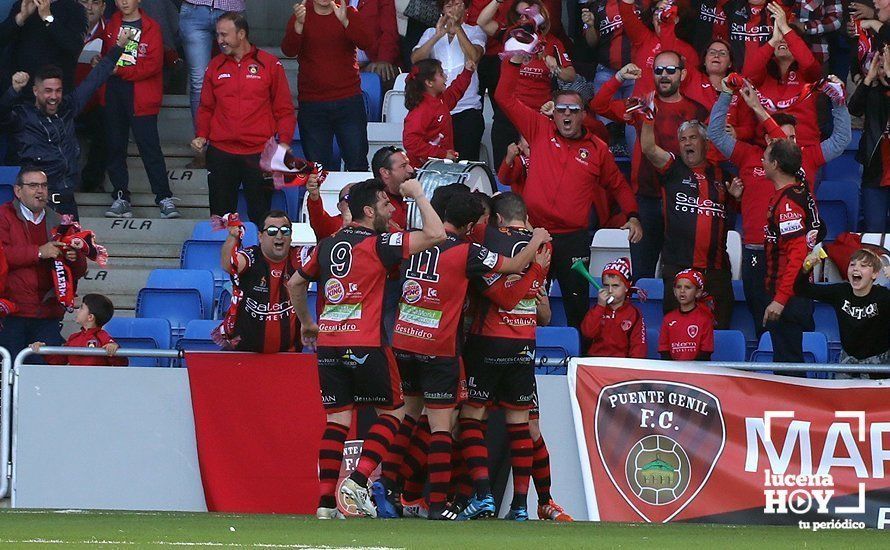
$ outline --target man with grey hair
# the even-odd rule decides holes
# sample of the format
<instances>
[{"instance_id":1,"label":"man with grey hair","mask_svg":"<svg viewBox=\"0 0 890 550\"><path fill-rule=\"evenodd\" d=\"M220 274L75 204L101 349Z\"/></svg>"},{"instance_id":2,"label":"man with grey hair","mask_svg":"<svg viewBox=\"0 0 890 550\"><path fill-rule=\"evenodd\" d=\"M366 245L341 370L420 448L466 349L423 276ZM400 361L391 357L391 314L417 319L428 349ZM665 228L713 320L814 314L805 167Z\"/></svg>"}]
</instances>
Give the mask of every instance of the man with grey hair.
<instances>
[{"instance_id":1,"label":"man with grey hair","mask_svg":"<svg viewBox=\"0 0 890 550\"><path fill-rule=\"evenodd\" d=\"M714 297L717 328L724 329L729 327L734 299L732 289L730 264L726 246L728 228L727 213L734 210L728 203L734 200L731 194L733 185L738 186L719 166L707 159L708 142L706 127L697 120L687 120L678 127L678 154L666 151L656 144L653 118L648 108L642 108L637 116L642 119L640 138L642 152L657 170L664 192L664 242L661 254L663 268L662 275L666 289L672 288L675 275L683 269L694 268L704 275L706 292ZM665 290L664 297L664 313L676 309L678 304L672 291Z\"/></svg>"}]
</instances>

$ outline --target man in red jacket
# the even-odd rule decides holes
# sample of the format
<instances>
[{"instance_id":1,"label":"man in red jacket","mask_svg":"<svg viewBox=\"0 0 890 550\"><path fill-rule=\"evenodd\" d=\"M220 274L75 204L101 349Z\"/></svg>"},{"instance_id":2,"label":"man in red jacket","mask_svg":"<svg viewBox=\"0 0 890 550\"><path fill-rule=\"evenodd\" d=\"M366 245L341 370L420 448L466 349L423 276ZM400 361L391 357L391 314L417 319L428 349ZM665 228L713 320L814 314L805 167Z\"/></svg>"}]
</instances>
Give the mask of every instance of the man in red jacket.
<instances>
[{"instance_id":1,"label":"man in red jacket","mask_svg":"<svg viewBox=\"0 0 890 550\"><path fill-rule=\"evenodd\" d=\"M333 163L333 139L335 135L348 171L368 171L367 115L361 91L357 50L371 50L374 45L374 38L368 24L346 0L303 0L294 5L294 15L289 19L281 46L284 55L298 58L300 64L298 84L298 96L300 108L299 126L302 145L308 160L319 162L329 169L340 169Z\"/></svg>"},{"instance_id":2,"label":"man in red jacket","mask_svg":"<svg viewBox=\"0 0 890 550\"><path fill-rule=\"evenodd\" d=\"M160 26L139 8L140 0L117 0L118 9L108 22L102 52L109 52L123 34L130 37L112 76L107 81L104 98L108 149L108 172L113 188L113 202L104 217L117 218L128 218L133 216L130 204L129 177L126 159L131 128L162 218L179 218L180 214L174 204L157 126L157 116L160 110L163 93L163 41Z\"/></svg>"},{"instance_id":3,"label":"man in red jacket","mask_svg":"<svg viewBox=\"0 0 890 550\"><path fill-rule=\"evenodd\" d=\"M553 236L552 270L562 289L567 319L570 326L579 327L588 309L589 283L570 269L575 260L589 261L590 243L589 220L597 187L602 187L614 198L629 221L622 227L629 230L629 240L633 243L639 241L643 234L637 211L637 202L629 185L617 167L605 143L584 129L585 105L578 93L567 90L556 92L553 120L517 101L514 92L518 81L521 58L515 56L503 63L495 100L511 122L528 141L532 159L523 194L532 226L546 228Z\"/></svg>"},{"instance_id":4,"label":"man in red jacket","mask_svg":"<svg viewBox=\"0 0 890 550\"><path fill-rule=\"evenodd\" d=\"M271 178L265 177L259 166L259 157L267 141L277 134L279 142L289 147L293 137L296 121L289 85L282 65L276 57L249 43L249 27L244 15L228 11L217 21L217 39L222 53L211 60L205 74L197 120L197 136L192 142L192 148L199 152L207 147L208 182L211 214L223 215L237 210L238 188L243 184L250 220L261 221L270 208L273 188Z\"/></svg>"},{"instance_id":5,"label":"man in red jacket","mask_svg":"<svg viewBox=\"0 0 890 550\"><path fill-rule=\"evenodd\" d=\"M52 232L61 222L59 215L46 207L49 194L46 174L39 169L25 166L18 174L14 188L15 200L0 206L0 241L8 262L7 288L16 290L7 293L17 308L16 314L5 318L0 333L0 346L5 347L14 356L32 342L41 341L54 346L64 343L60 331L64 308L56 297L52 270L57 260L67 264L71 269L74 282L86 273L85 257L51 239Z\"/></svg>"}]
</instances>

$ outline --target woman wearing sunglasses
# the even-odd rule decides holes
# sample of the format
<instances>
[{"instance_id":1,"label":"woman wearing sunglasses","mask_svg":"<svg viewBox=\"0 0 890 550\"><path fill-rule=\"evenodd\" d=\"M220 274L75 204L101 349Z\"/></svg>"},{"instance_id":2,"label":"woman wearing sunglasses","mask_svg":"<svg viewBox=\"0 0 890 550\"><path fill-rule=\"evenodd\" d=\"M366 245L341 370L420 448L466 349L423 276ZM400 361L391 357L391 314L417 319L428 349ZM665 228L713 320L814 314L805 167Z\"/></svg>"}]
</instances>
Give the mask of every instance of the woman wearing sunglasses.
<instances>
[{"instance_id":1,"label":"woman wearing sunglasses","mask_svg":"<svg viewBox=\"0 0 890 550\"><path fill-rule=\"evenodd\" d=\"M509 32L517 27L529 25L536 29L537 40L537 53L531 56L522 66L519 80L513 93L520 102L537 111L547 102L552 99L555 78L565 82L571 82L575 79L576 71L562 41L552 33L551 15L546 5L540 0L514 0L501 23L496 18L500 2L494 0L480 13L477 23L489 36L495 37L500 36L501 44L509 38ZM500 166L508 146L518 140L519 134L501 110L496 109L492 129L492 141L494 166Z\"/></svg>"}]
</instances>

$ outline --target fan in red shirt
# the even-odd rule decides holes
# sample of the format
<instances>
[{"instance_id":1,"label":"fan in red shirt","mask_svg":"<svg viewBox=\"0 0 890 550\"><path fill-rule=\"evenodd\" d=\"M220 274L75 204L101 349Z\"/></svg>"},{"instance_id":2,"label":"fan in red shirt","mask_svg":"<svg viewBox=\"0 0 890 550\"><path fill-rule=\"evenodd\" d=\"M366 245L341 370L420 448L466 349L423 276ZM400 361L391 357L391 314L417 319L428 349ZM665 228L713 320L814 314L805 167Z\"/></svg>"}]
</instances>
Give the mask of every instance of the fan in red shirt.
<instances>
[{"instance_id":1,"label":"fan in red shirt","mask_svg":"<svg viewBox=\"0 0 890 550\"><path fill-rule=\"evenodd\" d=\"M708 144L705 127L697 120L684 122L679 129L679 149L676 155L661 148L655 142L652 120L645 116L640 139L643 151L662 176L664 203L664 244L661 252L662 264L662 277L667 288L672 282L675 275L685 269L694 268L704 272L705 288L715 300L719 328L729 328L734 300L729 259L726 249L727 231L727 212L736 206L727 189L730 178L719 166L706 159ZM672 295L666 294L664 302L665 314L677 306Z\"/></svg>"},{"instance_id":2,"label":"fan in red shirt","mask_svg":"<svg viewBox=\"0 0 890 550\"><path fill-rule=\"evenodd\" d=\"M337 208L341 214L335 215L328 214L324 207L319 190L317 178L314 174L309 176L306 184L307 196L306 207L310 224L316 237L317 242L334 234L351 221L348 206L348 192L352 184L348 184L341 189L338 196Z\"/></svg>"},{"instance_id":3,"label":"fan in red shirt","mask_svg":"<svg viewBox=\"0 0 890 550\"><path fill-rule=\"evenodd\" d=\"M573 82L576 76L576 72L564 44L552 31L553 23L560 16L551 13L541 0L523 0L513 2L511 9L506 12L505 24L501 26L492 20L488 20L490 9L483 12L477 22L489 36L500 36L503 43L509 40L511 31L519 27L527 30L532 29L537 37L536 54L529 57L521 67L517 84L511 91L515 98L523 104L538 111L547 101L551 100L554 87L554 78L564 82ZM499 166L505 156L506 148L519 139L519 131L500 108L495 110L491 133L494 165Z\"/></svg>"},{"instance_id":4,"label":"fan in red shirt","mask_svg":"<svg viewBox=\"0 0 890 550\"><path fill-rule=\"evenodd\" d=\"M572 270L571 266L576 260L589 258L590 235L588 231L590 215L597 188L602 187L618 203L622 212L628 219L623 228L629 229L629 240L636 243L643 235L637 211L637 205L630 187L617 167L605 143L584 129L585 110L583 101L577 92L564 90L556 93L553 120L519 102L511 92L518 86L521 57L515 56L503 63L496 99L505 113L528 141L532 159L523 193L531 224L536 227L544 227L554 235L553 270L565 297L566 314L570 326L579 326L588 307L589 285Z\"/></svg>"},{"instance_id":5,"label":"fan in red shirt","mask_svg":"<svg viewBox=\"0 0 890 550\"><path fill-rule=\"evenodd\" d=\"M633 105L649 104L654 114L654 126L656 141L664 150L678 151L677 131L680 125L687 120L706 120L709 114L703 106L683 96L680 91L681 84L686 77L685 63L681 55L673 51L663 51L656 56L653 71L657 81L655 93L646 98L637 98ZM657 172L650 162L642 154L639 139L634 146L632 158L631 184L636 193L639 205L644 236L640 243L632 244L631 249L635 275L639 277L653 277L663 242L663 222L661 188ZM615 94L625 80L639 81L645 72L633 63L623 68L598 91L591 104L595 112L612 120L633 123L640 132L640 121L627 115L628 103L624 100L612 100Z\"/></svg>"},{"instance_id":6,"label":"fan in red shirt","mask_svg":"<svg viewBox=\"0 0 890 550\"><path fill-rule=\"evenodd\" d=\"M819 80L823 74L822 66L806 43L787 22L785 13L776 3L766 6L774 16L773 32L769 41L749 53L743 66L743 74L760 91L761 101L770 113L787 112L798 119L798 141L800 145L817 145L820 141L816 101L817 95L807 93L808 85ZM744 114L747 109L743 104L738 106L744 111L736 117L740 121L747 119L753 122L753 118ZM741 125L735 129L742 135L747 135Z\"/></svg>"},{"instance_id":7,"label":"fan in red shirt","mask_svg":"<svg viewBox=\"0 0 890 550\"><path fill-rule=\"evenodd\" d=\"M429 503L429 519L456 519L457 512L445 507L450 482L454 419L453 411L463 400L466 387L460 355L460 330L467 289L471 280L485 275L520 273L536 255L538 248L549 240L546 230L539 230L521 253L513 257L503 256L480 245L462 240L484 212L481 202L469 192L452 195L442 215L447 236L445 242L413 256L402 264L402 290L392 343L401 375L409 425L414 425L425 407L431 431L428 460L430 482ZM403 461L403 452L391 452L386 461ZM537 257L539 264L549 260L549 250ZM398 487L385 487L394 492Z\"/></svg>"},{"instance_id":8,"label":"fan in red shirt","mask_svg":"<svg viewBox=\"0 0 890 550\"><path fill-rule=\"evenodd\" d=\"M673 288L673 294L678 306L664 316L659 336L658 350L663 360L690 361L709 361L714 350L714 317L710 307L703 299L705 295L703 290L705 282L702 274L694 269L687 269L675 274Z\"/></svg>"},{"instance_id":9,"label":"fan in red shirt","mask_svg":"<svg viewBox=\"0 0 890 550\"><path fill-rule=\"evenodd\" d=\"M772 338L774 362L804 362L802 343L802 332L814 330L812 300L799 296L795 296L794 283L807 255L824 238L826 231L817 211L815 199L807 187L796 176L801 166L801 152L799 147L789 139L775 140L766 148L763 158L763 167L767 177L773 182L775 191L770 202L766 232L766 256L767 262L766 289L772 300L767 307L762 321Z\"/></svg>"},{"instance_id":10,"label":"fan in red shirt","mask_svg":"<svg viewBox=\"0 0 890 550\"><path fill-rule=\"evenodd\" d=\"M681 93L686 97L700 104L710 110L716 102L721 89L721 81L733 70L734 66L729 43L721 39L710 42L704 53L703 63L699 65L688 63L686 67L688 74L681 87Z\"/></svg>"},{"instance_id":11,"label":"fan in red shirt","mask_svg":"<svg viewBox=\"0 0 890 550\"><path fill-rule=\"evenodd\" d=\"M581 335L593 341L586 355L596 357L646 358L647 352L645 323L642 314L629 300L630 293L635 290L631 285L631 272L629 259L621 258L604 266L602 274L602 288L598 295L597 304L589 310L581 326Z\"/></svg>"},{"instance_id":12,"label":"fan in red shirt","mask_svg":"<svg viewBox=\"0 0 890 550\"><path fill-rule=\"evenodd\" d=\"M292 303L301 323L304 343L311 346L317 334L320 388L322 404L327 413L327 423L319 454L319 476L321 493L317 515L321 520L342 517L337 509L335 493L343 455L343 446L353 418L353 410L357 404L373 405L379 416L364 440L364 446L355 471L341 486L340 493L352 500L360 514L375 517L377 513L367 488L369 476L381 462L398 430L403 416L401 381L392 351L386 344L383 319L384 285L389 272L410 256L427 250L444 241L446 235L442 222L433 210L418 180L407 180L401 187L402 195L413 198L422 218L423 230L411 232L385 233L394 209L379 180L371 179L353 185L348 196L353 222L318 245L288 283ZM320 307L317 326L313 321L307 304L307 291L310 280L318 280Z\"/></svg>"},{"instance_id":13,"label":"fan in red shirt","mask_svg":"<svg viewBox=\"0 0 890 550\"><path fill-rule=\"evenodd\" d=\"M464 94L470 83L476 64L470 60L466 61L464 70L450 85L446 86L446 78L440 60L429 58L415 63L406 80L405 97L405 106L409 112L404 121L403 140L411 165L419 169L430 158L457 160L458 156L454 149L454 134L450 112Z\"/></svg>"},{"instance_id":14,"label":"fan in red shirt","mask_svg":"<svg viewBox=\"0 0 890 550\"><path fill-rule=\"evenodd\" d=\"M361 89L357 50L372 51L375 46L374 36L366 20L345 0L304 0L293 7L294 14L288 21L280 49L286 57L297 57L299 61L298 96L300 108L299 127L302 143L307 159L321 163L326 167L335 167L332 138L336 136L347 171L366 171L368 166L367 115Z\"/></svg>"},{"instance_id":15,"label":"fan in red shirt","mask_svg":"<svg viewBox=\"0 0 890 550\"><path fill-rule=\"evenodd\" d=\"M128 359L114 356L120 347L103 328L114 315L114 306L108 298L99 294L87 294L82 299L82 303L76 314L75 322L82 327L78 332L73 333L65 343L65 347L92 348L105 348L106 356L56 355L45 356L46 363L58 365L99 366L128 366ZM30 347L34 352L38 352L45 342L34 342Z\"/></svg>"}]
</instances>

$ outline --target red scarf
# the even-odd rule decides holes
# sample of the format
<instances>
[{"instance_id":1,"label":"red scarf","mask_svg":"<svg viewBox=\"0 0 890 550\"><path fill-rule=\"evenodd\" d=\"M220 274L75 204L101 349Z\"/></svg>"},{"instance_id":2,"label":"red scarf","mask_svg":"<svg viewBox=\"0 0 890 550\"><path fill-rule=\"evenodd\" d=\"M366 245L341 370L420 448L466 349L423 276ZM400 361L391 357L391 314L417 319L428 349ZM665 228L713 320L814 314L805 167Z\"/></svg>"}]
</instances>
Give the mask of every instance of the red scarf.
<instances>
[{"instance_id":1,"label":"red scarf","mask_svg":"<svg viewBox=\"0 0 890 550\"><path fill-rule=\"evenodd\" d=\"M240 250L244 233L244 226L237 213L232 213L222 216L211 216L211 226L213 230L226 230L231 227L238 227L239 231L235 245L231 250L230 259L230 271L233 285L230 304L223 321L211 334L213 341L223 349L235 349L241 337L235 334L235 329L239 304L243 297L243 293L240 287L237 256Z\"/></svg>"},{"instance_id":2,"label":"red scarf","mask_svg":"<svg viewBox=\"0 0 890 550\"><path fill-rule=\"evenodd\" d=\"M64 250L72 249L103 267L106 265L108 256L106 249L96 243L94 231L85 230L69 215L63 215L61 222L53 231L52 240L64 244ZM69 312L74 310L75 282L70 265L66 262L63 256L54 260L52 273L56 296L59 301Z\"/></svg>"}]
</instances>

